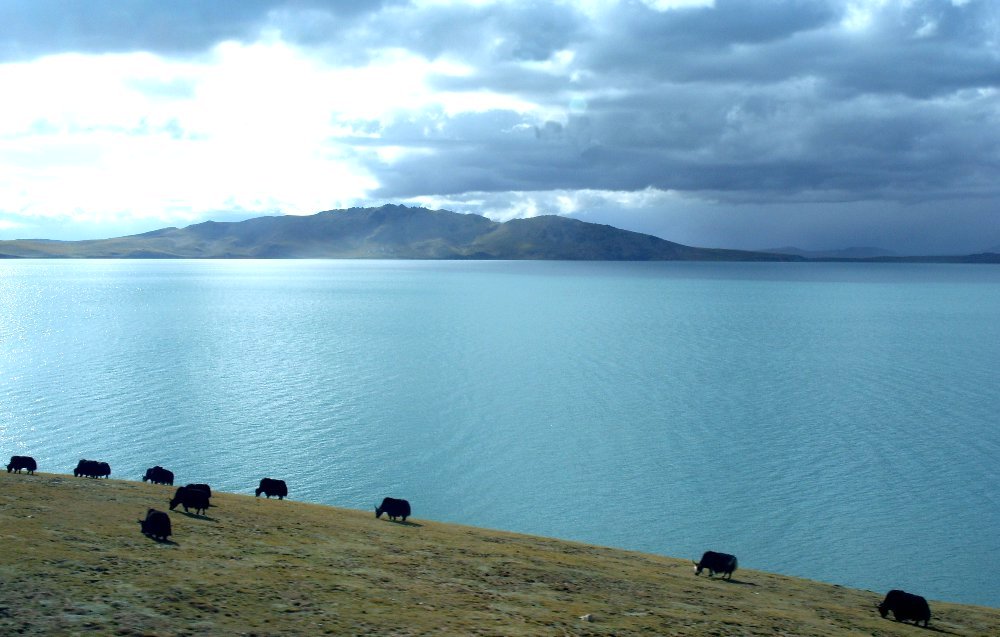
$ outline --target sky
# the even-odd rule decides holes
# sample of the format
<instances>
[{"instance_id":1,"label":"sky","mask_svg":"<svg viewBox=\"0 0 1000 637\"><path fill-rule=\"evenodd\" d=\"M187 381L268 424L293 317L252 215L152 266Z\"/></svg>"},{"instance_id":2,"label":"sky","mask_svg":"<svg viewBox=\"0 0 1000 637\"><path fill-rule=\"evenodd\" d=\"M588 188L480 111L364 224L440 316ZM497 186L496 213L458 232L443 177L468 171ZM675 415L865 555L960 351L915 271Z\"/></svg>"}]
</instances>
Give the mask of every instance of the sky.
<instances>
[{"instance_id":1,"label":"sky","mask_svg":"<svg viewBox=\"0 0 1000 637\"><path fill-rule=\"evenodd\" d=\"M593 0L538 2L470 0L0 0L0 238L92 239L128 235L169 226L391 203L481 214L497 221L552 213L646 233L689 245L750 249L791 246L815 250L871 245L903 254L972 253L1000 246L1000 2L992 0Z\"/></svg>"}]
</instances>

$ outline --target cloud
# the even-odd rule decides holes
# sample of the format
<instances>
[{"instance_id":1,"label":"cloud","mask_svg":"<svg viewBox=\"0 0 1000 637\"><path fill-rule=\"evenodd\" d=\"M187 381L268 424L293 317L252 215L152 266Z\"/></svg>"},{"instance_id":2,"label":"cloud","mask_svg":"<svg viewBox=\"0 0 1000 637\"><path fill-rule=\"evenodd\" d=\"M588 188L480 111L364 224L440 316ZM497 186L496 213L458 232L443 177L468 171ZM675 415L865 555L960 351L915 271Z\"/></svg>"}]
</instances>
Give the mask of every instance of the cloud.
<instances>
[{"instance_id":1,"label":"cloud","mask_svg":"<svg viewBox=\"0 0 1000 637\"><path fill-rule=\"evenodd\" d=\"M525 64L494 64L460 77L441 79L438 88L513 91L537 107L513 126L497 114L436 123L433 134L405 140L432 150L428 155L368 166L381 182L380 196L408 196L428 187L444 194L513 188L524 191L558 188L640 189L648 187L682 190L728 201L847 201L872 198L895 201L956 196L996 196L991 173L997 148L996 125L997 61L990 46L997 10L987 3L884 3L720 2L711 7L659 12L637 3L608 6L599 24L580 25L551 49L572 52L572 63L548 74ZM845 25L850 7L866 10L864 26ZM379 140L393 145L403 140L388 128ZM585 112L574 112L567 106L575 99L586 105ZM509 134L509 130L542 131L536 136ZM924 26L932 14L937 25L932 34Z\"/></svg>"},{"instance_id":2,"label":"cloud","mask_svg":"<svg viewBox=\"0 0 1000 637\"><path fill-rule=\"evenodd\" d=\"M221 40L249 36L271 3L258 0L224 1L205 3L189 0L167 3L144 0L124 0L120 2L80 0L34 0L30 2L0 2L0 20L5 26L0 41L0 59L22 60L55 53L116 53L142 51L170 54L189 54L209 49Z\"/></svg>"},{"instance_id":3,"label":"cloud","mask_svg":"<svg viewBox=\"0 0 1000 637\"><path fill-rule=\"evenodd\" d=\"M0 122L0 206L24 216L72 216L110 224L127 216L166 221L197 221L206 210L307 213L342 202L352 202L376 184L353 160L351 148L325 142L335 127L329 113L342 98L333 89L341 74L313 64L294 49L279 42L248 45L220 44L203 62L173 61L147 53L107 54L96 60L77 54L52 55L35 62L0 66L0 81L21 99L5 104Z\"/></svg>"},{"instance_id":4,"label":"cloud","mask_svg":"<svg viewBox=\"0 0 1000 637\"><path fill-rule=\"evenodd\" d=\"M779 235L778 218L806 237L808 228L865 228L868 235L919 243L914 234L898 226L908 218L932 219L928 206L958 210L987 229L983 211L996 209L1000 152L1000 59L997 55L1000 5L990 0L714 0L604 0L536 2L432 0L365 2L303 0L179 1L100 0L0 2L0 83L14 99L0 104L0 213L56 218L191 220L222 212L300 212L394 200L460 202L461 209L501 216L556 212L611 220L612 216L671 238L667 219L677 231L738 238L747 218ZM894 232L879 234L854 211L893 210L877 218Z\"/></svg>"},{"instance_id":5,"label":"cloud","mask_svg":"<svg viewBox=\"0 0 1000 637\"><path fill-rule=\"evenodd\" d=\"M0 24L5 24L0 39L0 60L25 60L45 55L72 52L99 54L143 51L156 54L189 56L206 52L222 41L253 42L268 28L283 27L306 40L317 41L334 37L356 18L402 2L395 0L242 0L173 0L167 3L156 0L33 0L29 2L7 1L0 3Z\"/></svg>"},{"instance_id":6,"label":"cloud","mask_svg":"<svg viewBox=\"0 0 1000 637\"><path fill-rule=\"evenodd\" d=\"M21 221L0 218L0 230L7 230L18 229L24 227L24 225Z\"/></svg>"}]
</instances>

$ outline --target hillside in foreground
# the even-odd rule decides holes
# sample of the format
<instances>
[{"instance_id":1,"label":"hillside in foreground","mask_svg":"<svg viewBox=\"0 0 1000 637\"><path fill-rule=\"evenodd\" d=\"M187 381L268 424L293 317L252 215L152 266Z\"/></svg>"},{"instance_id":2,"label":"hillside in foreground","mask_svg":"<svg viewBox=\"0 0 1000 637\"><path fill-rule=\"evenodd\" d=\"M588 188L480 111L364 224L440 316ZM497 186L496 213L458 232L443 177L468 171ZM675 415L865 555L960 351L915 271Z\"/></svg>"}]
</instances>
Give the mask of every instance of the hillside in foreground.
<instances>
[{"instance_id":1,"label":"hillside in foreground","mask_svg":"<svg viewBox=\"0 0 1000 637\"><path fill-rule=\"evenodd\" d=\"M170 512L174 534L166 544L143 537L136 522L151 506L165 511L173 488L128 481L87 479L55 474L24 475L0 473L0 627L4 634L215 635L388 635L920 635L925 629L880 618L874 607L884 592L862 591L751 570L737 570L732 582L694 576L690 561L504 532L437 523L414 517L404 524L375 519L372 512L222 493L215 494L207 516ZM931 631L949 635L1000 635L1000 610L932 601Z\"/></svg>"}]
</instances>

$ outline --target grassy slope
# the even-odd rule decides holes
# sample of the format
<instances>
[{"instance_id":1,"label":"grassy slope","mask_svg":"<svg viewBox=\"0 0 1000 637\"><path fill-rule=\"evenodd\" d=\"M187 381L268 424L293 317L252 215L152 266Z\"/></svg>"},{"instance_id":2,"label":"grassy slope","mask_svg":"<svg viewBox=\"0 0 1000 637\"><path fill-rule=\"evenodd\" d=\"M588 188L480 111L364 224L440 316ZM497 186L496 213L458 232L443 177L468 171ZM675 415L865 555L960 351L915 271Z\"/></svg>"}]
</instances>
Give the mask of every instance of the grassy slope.
<instances>
[{"instance_id":1,"label":"grassy slope","mask_svg":"<svg viewBox=\"0 0 1000 637\"><path fill-rule=\"evenodd\" d=\"M917 635L924 629L879 618L873 607L881 595L750 570L738 570L732 583L693 575L689 561L548 539L412 519L413 525L378 520L369 512L219 493L206 517L171 512L174 532L171 543L159 544L140 534L137 521L149 506L165 510L172 488L127 481L86 479L54 474L23 475L0 473L0 629L5 634L41 635L87 633L130 635L246 634L273 635L366 634L599 635ZM1000 635L1000 609L932 602L932 630L951 635ZM585 622L578 617L591 612L597 621Z\"/></svg>"}]
</instances>

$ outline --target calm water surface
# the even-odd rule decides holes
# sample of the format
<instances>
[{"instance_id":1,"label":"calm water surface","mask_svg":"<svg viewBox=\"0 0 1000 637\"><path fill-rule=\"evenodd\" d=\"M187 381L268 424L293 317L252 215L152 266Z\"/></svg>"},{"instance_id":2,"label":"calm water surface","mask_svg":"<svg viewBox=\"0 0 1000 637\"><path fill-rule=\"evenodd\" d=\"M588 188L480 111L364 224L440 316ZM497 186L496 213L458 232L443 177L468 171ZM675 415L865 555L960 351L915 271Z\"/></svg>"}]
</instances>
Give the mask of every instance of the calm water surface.
<instances>
[{"instance_id":1,"label":"calm water surface","mask_svg":"<svg viewBox=\"0 0 1000 637\"><path fill-rule=\"evenodd\" d=\"M691 558L708 549L736 553L742 565L884 592L894 586L939 599L1000 606L995 574L1000 567L1000 428L1000 267L939 265L324 261L64 261L0 260L0 455L33 454L42 471L70 473L79 458L107 460L118 478L138 479L154 463L173 469L181 482L208 482L217 490L251 493L261 476L284 477L295 499L367 510L385 494L410 499L415 517L520 531Z\"/></svg>"}]
</instances>

